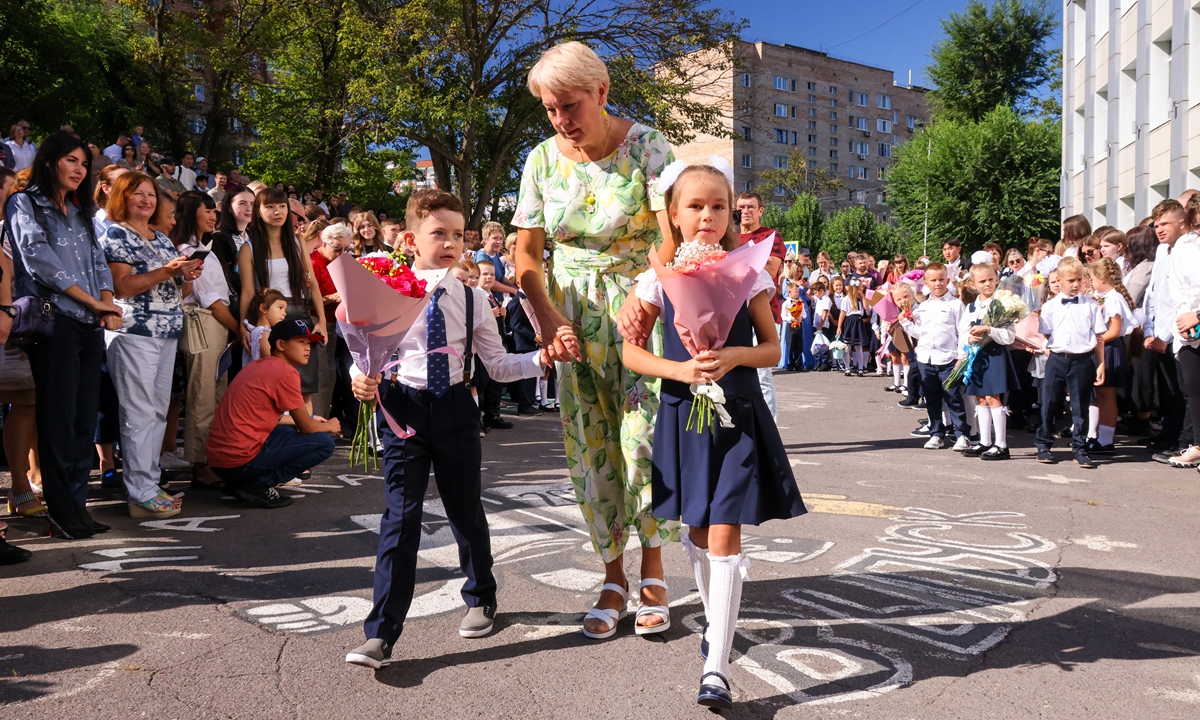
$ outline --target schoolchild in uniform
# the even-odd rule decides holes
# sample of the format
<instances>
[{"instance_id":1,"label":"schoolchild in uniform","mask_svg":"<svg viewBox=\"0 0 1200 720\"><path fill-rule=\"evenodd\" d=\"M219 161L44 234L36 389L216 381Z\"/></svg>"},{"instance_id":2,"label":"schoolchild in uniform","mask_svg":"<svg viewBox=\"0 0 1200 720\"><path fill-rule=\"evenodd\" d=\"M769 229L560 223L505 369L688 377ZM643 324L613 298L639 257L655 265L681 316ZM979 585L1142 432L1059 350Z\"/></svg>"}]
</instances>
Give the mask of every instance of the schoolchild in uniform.
<instances>
[{"instance_id":1,"label":"schoolchild in uniform","mask_svg":"<svg viewBox=\"0 0 1200 720\"><path fill-rule=\"evenodd\" d=\"M787 370L796 371L804 369L803 360L803 322L807 314L806 307L800 296L800 284L796 282L789 282L787 288L787 297L782 308L783 327L786 340L785 345L788 351L785 366Z\"/></svg>"},{"instance_id":2,"label":"schoolchild in uniform","mask_svg":"<svg viewBox=\"0 0 1200 720\"><path fill-rule=\"evenodd\" d=\"M964 456L978 456L985 460L1006 460L1011 458L1007 443L1007 409L1004 404L1004 395L1008 392L1011 373L1008 347L1016 338L1016 327L999 328L983 324L998 285L998 274L990 263L972 264L969 274L978 295L968 306L960 322L960 342L962 346L971 345L980 346L972 367L971 375L964 382L966 395L975 397L975 414L981 441L963 451ZM985 338L990 338L990 342L983 343Z\"/></svg>"},{"instance_id":3,"label":"schoolchild in uniform","mask_svg":"<svg viewBox=\"0 0 1200 720\"><path fill-rule=\"evenodd\" d=\"M837 334L841 325L842 312L841 308L843 300L846 296L846 287L844 279L840 276L833 278L830 282L830 289L827 296L830 301L829 316L829 329L834 330L834 338L838 340ZM833 370L847 370L849 364L848 357L844 354L841 360L834 363Z\"/></svg>"},{"instance_id":4,"label":"schoolchild in uniform","mask_svg":"<svg viewBox=\"0 0 1200 720\"><path fill-rule=\"evenodd\" d=\"M856 374L860 377L864 376L867 360L867 349L871 343L872 333L866 305L863 295L865 287L859 278L850 279L849 285L846 289L846 296L840 300L841 317L838 322L837 334L847 346L848 351L852 352L852 360L847 363L846 376Z\"/></svg>"},{"instance_id":5,"label":"schoolchild in uniform","mask_svg":"<svg viewBox=\"0 0 1200 720\"><path fill-rule=\"evenodd\" d=\"M399 638L413 597L423 506L431 464L445 511L459 547L460 563L468 579L460 592L469 609L458 630L462 637L482 637L492 630L496 608L496 590L488 527L481 499L480 413L465 380L470 371L464 362L475 351L498 383L539 376L548 361L545 353L506 354L487 299L448 273L435 290L423 315L413 324L397 351L401 359L395 379L382 388L380 375L371 379L352 367L354 395L363 402L374 400L377 389L384 393L378 413L388 412L400 427L416 431L408 438L397 437L383 417L378 422L384 449L386 508L382 518L374 581L374 605L364 624L366 642L346 655L346 662L376 668L390 663L392 647ZM407 202L405 244L416 248L413 270L419 276L454 267L463 251L464 217L460 200L445 191L430 189L414 193ZM428 353L444 346L453 353Z\"/></svg>"},{"instance_id":6,"label":"schoolchild in uniform","mask_svg":"<svg viewBox=\"0 0 1200 720\"><path fill-rule=\"evenodd\" d=\"M1125 385L1125 339L1136 327L1131 306L1131 299L1122 281L1122 270L1115 259L1103 257L1087 267L1092 287L1102 308L1106 329L1103 334L1105 375L1103 384L1095 389L1096 399L1089 409L1089 438L1087 448L1090 455L1110 455L1115 453L1114 441L1115 427L1118 416L1117 389Z\"/></svg>"},{"instance_id":7,"label":"schoolchild in uniform","mask_svg":"<svg viewBox=\"0 0 1200 720\"><path fill-rule=\"evenodd\" d=\"M680 519L690 527L684 542L704 604L707 627L700 651L706 657L697 703L714 708L732 708L729 656L739 613L742 583L749 566L741 547L741 525L799 516L805 511L778 429L763 398L755 368L770 367L779 362L780 350L769 301L774 286L764 271L751 290L751 299L739 310L724 347L691 357L674 328L674 310L652 270L639 278L636 295L648 316L662 315L664 331L663 358L625 342L622 356L629 371L662 378L661 401L655 427L653 454L653 512L657 518ZM691 165L664 192L677 248L692 241L734 249L739 241L729 213L733 202L732 179L710 165ZM733 422L699 431L686 429L694 398L690 383L716 382L725 392L725 408Z\"/></svg>"},{"instance_id":8,"label":"schoolchild in uniform","mask_svg":"<svg viewBox=\"0 0 1200 720\"><path fill-rule=\"evenodd\" d=\"M818 279L812 286L811 290L814 301L813 317L814 333L821 332L828 340L828 332L831 326L830 320L832 301L827 293L828 288L823 280ZM827 371L831 369L829 349L825 345L814 359L816 371Z\"/></svg>"},{"instance_id":9,"label":"schoolchild in uniform","mask_svg":"<svg viewBox=\"0 0 1200 720\"><path fill-rule=\"evenodd\" d=\"M1073 424L1072 449L1076 463L1083 468L1094 467L1087 451L1088 417L1086 411L1095 387L1103 385L1105 376L1104 343L1100 338L1109 326L1097 301L1081 293L1085 276L1083 264L1074 257L1062 258L1056 268L1060 294L1043 304L1040 312L1039 331L1047 337L1047 357L1040 397L1042 421L1036 433L1037 460L1044 463L1055 463L1051 449L1053 442L1053 419L1059 414L1065 395L1070 395Z\"/></svg>"}]
</instances>

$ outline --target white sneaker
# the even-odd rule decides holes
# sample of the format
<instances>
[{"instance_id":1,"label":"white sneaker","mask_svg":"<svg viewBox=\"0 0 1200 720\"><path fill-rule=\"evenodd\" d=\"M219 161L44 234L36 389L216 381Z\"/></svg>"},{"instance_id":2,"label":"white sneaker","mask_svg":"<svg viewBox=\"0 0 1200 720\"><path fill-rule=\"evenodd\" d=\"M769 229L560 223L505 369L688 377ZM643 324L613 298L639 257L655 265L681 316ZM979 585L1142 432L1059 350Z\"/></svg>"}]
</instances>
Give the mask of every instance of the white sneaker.
<instances>
[{"instance_id":1,"label":"white sneaker","mask_svg":"<svg viewBox=\"0 0 1200 720\"><path fill-rule=\"evenodd\" d=\"M172 453L161 453L158 462L159 467L164 470L181 470L190 468L193 465Z\"/></svg>"},{"instance_id":2,"label":"white sneaker","mask_svg":"<svg viewBox=\"0 0 1200 720\"><path fill-rule=\"evenodd\" d=\"M944 448L944 442L942 438L935 436L931 436L928 441L923 445L924 449L936 450Z\"/></svg>"},{"instance_id":3,"label":"white sneaker","mask_svg":"<svg viewBox=\"0 0 1200 720\"><path fill-rule=\"evenodd\" d=\"M960 436L955 443L953 447L953 451L961 452L967 449L971 446L970 440L965 436Z\"/></svg>"}]
</instances>

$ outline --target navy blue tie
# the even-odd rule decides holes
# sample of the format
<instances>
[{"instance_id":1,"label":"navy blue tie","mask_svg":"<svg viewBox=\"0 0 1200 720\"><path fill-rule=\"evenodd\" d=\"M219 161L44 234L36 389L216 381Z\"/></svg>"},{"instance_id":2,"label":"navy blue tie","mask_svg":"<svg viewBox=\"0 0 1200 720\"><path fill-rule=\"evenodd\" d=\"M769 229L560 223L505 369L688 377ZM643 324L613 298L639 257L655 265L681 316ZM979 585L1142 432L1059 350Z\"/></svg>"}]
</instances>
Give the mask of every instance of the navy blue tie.
<instances>
[{"instance_id":1,"label":"navy blue tie","mask_svg":"<svg viewBox=\"0 0 1200 720\"><path fill-rule=\"evenodd\" d=\"M1071 297L1062 299L1062 304L1079 304L1080 300L1079 296L1075 296Z\"/></svg>"},{"instance_id":2,"label":"navy blue tie","mask_svg":"<svg viewBox=\"0 0 1200 720\"><path fill-rule=\"evenodd\" d=\"M440 348L444 348L447 344L446 324L444 314L438 303L444 295L446 288L437 288L427 308L426 315L427 330L426 345L426 352ZM444 353L434 353L426 356L427 364L427 389L439 398L449 391L450 385L449 356Z\"/></svg>"}]
</instances>

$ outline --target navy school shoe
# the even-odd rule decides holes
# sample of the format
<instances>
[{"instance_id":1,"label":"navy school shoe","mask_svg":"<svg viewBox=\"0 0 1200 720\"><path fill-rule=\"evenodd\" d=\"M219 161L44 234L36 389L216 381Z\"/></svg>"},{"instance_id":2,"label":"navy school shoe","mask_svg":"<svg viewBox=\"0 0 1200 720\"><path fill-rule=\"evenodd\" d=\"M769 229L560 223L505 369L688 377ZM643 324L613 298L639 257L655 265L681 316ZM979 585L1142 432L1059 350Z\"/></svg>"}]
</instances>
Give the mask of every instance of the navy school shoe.
<instances>
[{"instance_id":1,"label":"navy school shoe","mask_svg":"<svg viewBox=\"0 0 1200 720\"><path fill-rule=\"evenodd\" d=\"M702 675L700 688L697 699L697 704L715 709L731 709L733 705L732 697L728 680L721 674L717 672L709 672ZM721 684L709 683L704 682L709 678L717 678Z\"/></svg>"}]
</instances>

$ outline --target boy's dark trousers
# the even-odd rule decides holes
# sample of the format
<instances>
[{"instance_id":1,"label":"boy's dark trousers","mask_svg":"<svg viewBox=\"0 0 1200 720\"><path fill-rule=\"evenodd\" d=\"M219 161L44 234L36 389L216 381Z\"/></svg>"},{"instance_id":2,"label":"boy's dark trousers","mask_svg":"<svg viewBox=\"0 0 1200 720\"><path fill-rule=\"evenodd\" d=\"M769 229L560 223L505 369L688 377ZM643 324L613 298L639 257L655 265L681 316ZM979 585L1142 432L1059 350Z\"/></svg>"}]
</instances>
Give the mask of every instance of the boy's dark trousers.
<instances>
[{"instance_id":1,"label":"boy's dark trousers","mask_svg":"<svg viewBox=\"0 0 1200 720\"><path fill-rule=\"evenodd\" d=\"M788 356L787 369L792 370L796 370L803 369L803 361L802 357L804 348L803 335L803 324L793 328L790 323L785 323L786 340L788 351Z\"/></svg>"},{"instance_id":2,"label":"boy's dark trousers","mask_svg":"<svg viewBox=\"0 0 1200 720\"><path fill-rule=\"evenodd\" d=\"M971 430L965 411L965 407L962 394L957 386L951 390L945 390L943 384L956 366L955 362L939 365L915 362L916 373L910 372L910 381L914 374L919 378L920 393L925 399L929 422L930 435L945 439L947 433L943 418L943 404L949 412L953 426L953 437L970 436ZM911 387L909 387L910 397L914 397Z\"/></svg>"},{"instance_id":3,"label":"boy's dark trousers","mask_svg":"<svg viewBox=\"0 0 1200 720\"><path fill-rule=\"evenodd\" d=\"M1054 420L1061 411L1065 397L1069 392L1073 426L1072 448L1074 453L1085 453L1090 421L1087 412L1093 395L1097 369L1095 352L1072 354L1052 352L1047 359L1040 397L1041 425L1036 432L1035 443L1038 450L1048 450L1053 446Z\"/></svg>"},{"instance_id":4,"label":"boy's dark trousers","mask_svg":"<svg viewBox=\"0 0 1200 720\"><path fill-rule=\"evenodd\" d=\"M481 455L479 411L465 383L455 385L440 399L425 391L394 383L381 401L401 427L410 426L416 433L408 439L397 439L382 416L377 419L384 448L386 508L382 518L374 579L374 606L365 622L366 638L379 638L392 645L399 638L414 595L419 544L422 533L422 514L431 463L440 497L459 550L460 564L467 578L460 594L468 607L495 604L497 584L492 571L493 562L488 525L481 499Z\"/></svg>"}]
</instances>

